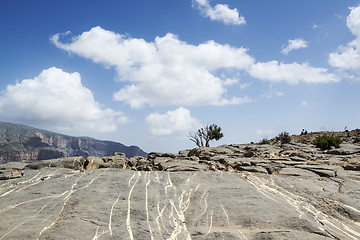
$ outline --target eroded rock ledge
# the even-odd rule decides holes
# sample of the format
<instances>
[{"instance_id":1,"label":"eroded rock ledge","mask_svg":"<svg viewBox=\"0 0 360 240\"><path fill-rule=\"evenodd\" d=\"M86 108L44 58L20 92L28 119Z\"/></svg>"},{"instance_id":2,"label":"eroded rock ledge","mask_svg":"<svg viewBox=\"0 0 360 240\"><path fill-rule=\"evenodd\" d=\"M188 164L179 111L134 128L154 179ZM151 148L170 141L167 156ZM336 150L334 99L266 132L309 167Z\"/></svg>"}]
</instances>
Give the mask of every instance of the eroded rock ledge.
<instances>
[{"instance_id":1,"label":"eroded rock ledge","mask_svg":"<svg viewBox=\"0 0 360 240\"><path fill-rule=\"evenodd\" d=\"M181 151L177 154L152 152L146 157L126 158L124 154L119 153L106 157L70 157L34 162L29 164L17 163L9 163L0 167L0 197L0 239L242 239L360 239L360 144L345 142L340 148L322 151L307 143L293 143L284 145L268 144L225 145L213 148L199 148Z\"/></svg>"},{"instance_id":2,"label":"eroded rock ledge","mask_svg":"<svg viewBox=\"0 0 360 240\"><path fill-rule=\"evenodd\" d=\"M295 143L282 146L249 144L245 145L227 145L211 148L195 148L191 150L185 150L181 151L177 154L153 152L146 157L137 156L129 159L122 153L114 152L114 156L100 157L89 156L86 159L80 156L76 157L67 157L33 162L29 164L17 163L11 162L0 167L0 179L9 179L23 176L23 169L40 169L48 167L58 167L84 171L102 168L116 168L140 171L224 171L247 172L256 172L268 174L277 174L298 176L315 174L321 177L335 177L344 175L348 175L349 170L355 178L360 172L360 146L356 144L345 143L341 145L341 148L322 151L309 144Z\"/></svg>"}]
</instances>

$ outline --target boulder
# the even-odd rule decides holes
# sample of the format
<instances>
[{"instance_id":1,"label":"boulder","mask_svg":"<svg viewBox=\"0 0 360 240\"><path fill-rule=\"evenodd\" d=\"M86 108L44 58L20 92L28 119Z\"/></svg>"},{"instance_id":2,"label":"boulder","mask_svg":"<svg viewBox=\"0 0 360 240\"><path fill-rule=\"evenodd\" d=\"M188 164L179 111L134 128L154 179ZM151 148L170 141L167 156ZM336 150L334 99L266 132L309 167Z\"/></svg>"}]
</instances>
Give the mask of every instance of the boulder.
<instances>
[{"instance_id":1,"label":"boulder","mask_svg":"<svg viewBox=\"0 0 360 240\"><path fill-rule=\"evenodd\" d=\"M92 170L99 169L102 164L104 164L104 160L101 158L92 156L88 156L90 157L87 157L85 165L86 166L85 169L88 170Z\"/></svg>"},{"instance_id":2,"label":"boulder","mask_svg":"<svg viewBox=\"0 0 360 240\"><path fill-rule=\"evenodd\" d=\"M77 156L75 157L68 157L53 159L49 160L45 160L33 162L27 165L26 168L29 169L40 169L50 167L67 168L77 170L84 170L84 168L86 160L81 156Z\"/></svg>"}]
</instances>

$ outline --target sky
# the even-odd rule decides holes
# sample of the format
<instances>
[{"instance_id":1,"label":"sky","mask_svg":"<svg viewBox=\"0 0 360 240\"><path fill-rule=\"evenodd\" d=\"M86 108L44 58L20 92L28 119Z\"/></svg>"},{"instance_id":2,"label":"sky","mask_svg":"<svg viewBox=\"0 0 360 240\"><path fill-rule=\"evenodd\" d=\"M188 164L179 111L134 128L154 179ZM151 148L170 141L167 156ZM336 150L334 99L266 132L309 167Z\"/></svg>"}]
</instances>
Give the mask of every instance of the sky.
<instances>
[{"instance_id":1,"label":"sky","mask_svg":"<svg viewBox=\"0 0 360 240\"><path fill-rule=\"evenodd\" d=\"M189 140L189 134L208 124L216 124L221 127L224 136L219 142L211 142L211 146L257 142L264 138L271 138L284 131L298 135L303 128L309 131L340 131L360 128L360 2L353 0L279 0L273 1L263 0L75 0L50 1L46 0L0 0L0 121L19 123L73 136L87 136L99 139L116 141L128 145L137 145L145 151L175 152L197 146Z\"/></svg>"}]
</instances>

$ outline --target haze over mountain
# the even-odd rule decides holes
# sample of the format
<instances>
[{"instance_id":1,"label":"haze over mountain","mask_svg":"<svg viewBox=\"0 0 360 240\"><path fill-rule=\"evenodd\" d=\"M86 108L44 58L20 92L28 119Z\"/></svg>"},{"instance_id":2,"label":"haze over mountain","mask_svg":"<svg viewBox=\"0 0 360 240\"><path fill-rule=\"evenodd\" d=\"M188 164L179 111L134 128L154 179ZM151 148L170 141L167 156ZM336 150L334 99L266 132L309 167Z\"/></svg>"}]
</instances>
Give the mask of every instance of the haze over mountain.
<instances>
[{"instance_id":1,"label":"haze over mountain","mask_svg":"<svg viewBox=\"0 0 360 240\"><path fill-rule=\"evenodd\" d=\"M126 146L118 142L97 140L97 139L86 137L76 137L59 134L57 133L18 124L4 122L0 122L0 164L12 161L32 162L38 160L44 160L54 158L69 156L80 155L86 157L90 155L95 156L100 156L113 155L114 152L123 152L127 157L140 156L145 156L148 154L136 146Z\"/></svg>"}]
</instances>

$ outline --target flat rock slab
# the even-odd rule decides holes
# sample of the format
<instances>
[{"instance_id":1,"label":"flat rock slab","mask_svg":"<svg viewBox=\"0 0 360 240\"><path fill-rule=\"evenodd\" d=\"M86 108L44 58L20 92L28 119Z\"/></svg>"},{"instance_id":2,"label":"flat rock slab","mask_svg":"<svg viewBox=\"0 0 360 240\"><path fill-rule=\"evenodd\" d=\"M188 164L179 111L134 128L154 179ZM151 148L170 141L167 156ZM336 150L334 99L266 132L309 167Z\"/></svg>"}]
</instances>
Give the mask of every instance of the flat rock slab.
<instances>
[{"instance_id":1,"label":"flat rock slab","mask_svg":"<svg viewBox=\"0 0 360 240\"><path fill-rule=\"evenodd\" d=\"M0 185L0 239L244 239L360 239L359 212L359 181L344 182L339 192L340 184L330 179L324 179L310 176L298 177L286 175L271 175L259 173L212 172L143 172L109 168L83 172L62 168L47 168L40 170L26 170L22 178L2 181ZM332 211L334 205L339 207L340 211Z\"/></svg>"}]
</instances>

